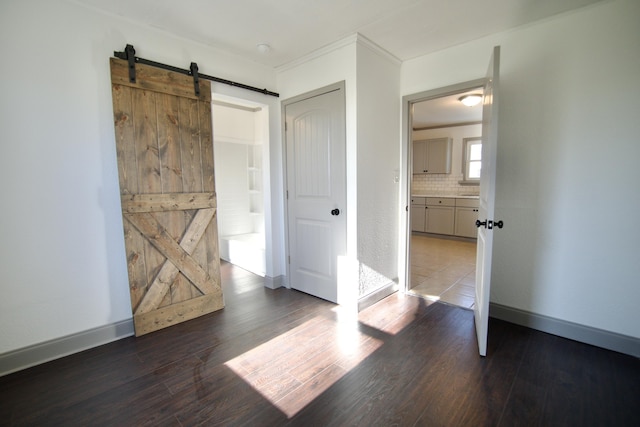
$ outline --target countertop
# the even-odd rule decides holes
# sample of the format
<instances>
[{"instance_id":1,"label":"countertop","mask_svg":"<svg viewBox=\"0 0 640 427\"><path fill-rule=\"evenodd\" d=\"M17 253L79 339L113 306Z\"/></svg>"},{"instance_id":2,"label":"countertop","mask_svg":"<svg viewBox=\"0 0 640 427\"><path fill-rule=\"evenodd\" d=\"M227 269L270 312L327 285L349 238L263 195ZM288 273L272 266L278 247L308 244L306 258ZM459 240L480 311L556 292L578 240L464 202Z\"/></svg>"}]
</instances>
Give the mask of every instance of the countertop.
<instances>
[{"instance_id":1,"label":"countertop","mask_svg":"<svg viewBox=\"0 0 640 427\"><path fill-rule=\"evenodd\" d=\"M442 194L412 194L411 198L412 197L421 197L442 198L447 198L468 199L479 199L479 195L462 195Z\"/></svg>"}]
</instances>

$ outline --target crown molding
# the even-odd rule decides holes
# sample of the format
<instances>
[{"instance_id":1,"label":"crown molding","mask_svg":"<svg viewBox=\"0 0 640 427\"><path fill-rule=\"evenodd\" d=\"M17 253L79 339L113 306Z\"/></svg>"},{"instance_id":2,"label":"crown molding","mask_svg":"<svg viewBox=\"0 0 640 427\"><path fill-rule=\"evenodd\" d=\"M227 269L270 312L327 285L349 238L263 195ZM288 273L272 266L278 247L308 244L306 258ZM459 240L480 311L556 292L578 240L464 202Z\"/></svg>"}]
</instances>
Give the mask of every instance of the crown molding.
<instances>
[{"instance_id":1,"label":"crown molding","mask_svg":"<svg viewBox=\"0 0 640 427\"><path fill-rule=\"evenodd\" d=\"M397 65L402 65L402 60L392 54L368 38L362 35L363 34L356 33L356 40L355 40L357 44L367 48L380 55L389 61Z\"/></svg>"},{"instance_id":2,"label":"crown molding","mask_svg":"<svg viewBox=\"0 0 640 427\"><path fill-rule=\"evenodd\" d=\"M325 46L315 50L299 58L275 68L277 73L283 72L291 69L313 60L350 45L355 44L359 46L365 47L379 54L388 60L398 65L402 64L402 61L366 37L359 33L355 33L344 38Z\"/></svg>"}]
</instances>

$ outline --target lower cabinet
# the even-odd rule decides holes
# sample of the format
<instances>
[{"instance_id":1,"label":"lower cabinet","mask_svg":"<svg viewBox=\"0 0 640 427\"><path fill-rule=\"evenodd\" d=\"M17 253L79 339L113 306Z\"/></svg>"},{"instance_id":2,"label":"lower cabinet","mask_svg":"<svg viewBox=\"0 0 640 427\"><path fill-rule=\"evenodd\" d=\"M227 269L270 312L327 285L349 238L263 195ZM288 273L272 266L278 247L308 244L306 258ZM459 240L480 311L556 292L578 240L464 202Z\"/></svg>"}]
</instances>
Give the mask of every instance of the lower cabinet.
<instances>
[{"instance_id":1,"label":"lower cabinet","mask_svg":"<svg viewBox=\"0 0 640 427\"><path fill-rule=\"evenodd\" d=\"M479 203L478 199L456 199L455 220L455 229L454 234L457 236L464 237L477 238L477 227L475 223L478 218L478 211Z\"/></svg>"},{"instance_id":2,"label":"lower cabinet","mask_svg":"<svg viewBox=\"0 0 640 427\"><path fill-rule=\"evenodd\" d=\"M413 205L412 203L411 210L411 230L416 231L425 232L426 214L426 210L424 205Z\"/></svg>"},{"instance_id":3,"label":"lower cabinet","mask_svg":"<svg viewBox=\"0 0 640 427\"><path fill-rule=\"evenodd\" d=\"M455 230L454 234L457 236L464 237L477 238L477 229L475 222L478 217L478 208L460 207L456 207L455 212Z\"/></svg>"},{"instance_id":4,"label":"lower cabinet","mask_svg":"<svg viewBox=\"0 0 640 427\"><path fill-rule=\"evenodd\" d=\"M442 234L447 234L449 235L454 233L454 207L426 206L425 225L425 231L429 233Z\"/></svg>"},{"instance_id":5,"label":"lower cabinet","mask_svg":"<svg viewBox=\"0 0 640 427\"><path fill-rule=\"evenodd\" d=\"M412 197L411 204L411 230L430 233L475 238L477 237L477 229L475 225L478 212L478 199L439 198L423 197Z\"/></svg>"}]
</instances>

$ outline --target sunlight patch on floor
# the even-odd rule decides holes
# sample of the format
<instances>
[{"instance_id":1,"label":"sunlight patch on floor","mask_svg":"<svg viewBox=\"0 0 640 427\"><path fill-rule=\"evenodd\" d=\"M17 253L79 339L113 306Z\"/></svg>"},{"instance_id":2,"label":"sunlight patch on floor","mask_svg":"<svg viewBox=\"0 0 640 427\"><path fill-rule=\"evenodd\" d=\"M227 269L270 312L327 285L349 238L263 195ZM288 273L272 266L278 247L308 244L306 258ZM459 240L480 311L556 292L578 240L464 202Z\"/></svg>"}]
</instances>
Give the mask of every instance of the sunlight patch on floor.
<instances>
[{"instance_id":1,"label":"sunlight patch on floor","mask_svg":"<svg viewBox=\"0 0 640 427\"><path fill-rule=\"evenodd\" d=\"M362 311L359 315L359 322L390 335L395 335L399 333L414 321L419 310L419 305L429 305L436 300L429 301L416 298L408 298L404 293L396 293L394 296L395 305L402 306L402 310L395 311L391 310L383 314L374 306L368 308Z\"/></svg>"},{"instance_id":2,"label":"sunlight patch on floor","mask_svg":"<svg viewBox=\"0 0 640 427\"><path fill-rule=\"evenodd\" d=\"M317 316L293 329L224 363L255 390L290 418L296 414L382 345L382 341L371 337L359 331L357 318L352 322L343 319L336 321L323 316Z\"/></svg>"}]
</instances>

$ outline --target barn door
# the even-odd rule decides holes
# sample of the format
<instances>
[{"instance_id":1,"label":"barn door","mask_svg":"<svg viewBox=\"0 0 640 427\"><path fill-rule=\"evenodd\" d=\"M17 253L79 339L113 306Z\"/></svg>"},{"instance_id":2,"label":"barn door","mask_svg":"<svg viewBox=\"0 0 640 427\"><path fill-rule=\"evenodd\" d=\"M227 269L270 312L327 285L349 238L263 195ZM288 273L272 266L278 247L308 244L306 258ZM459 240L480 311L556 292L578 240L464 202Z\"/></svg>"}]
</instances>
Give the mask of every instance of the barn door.
<instances>
[{"instance_id":1,"label":"barn door","mask_svg":"<svg viewBox=\"0 0 640 427\"><path fill-rule=\"evenodd\" d=\"M129 83L128 61L111 58L111 78L120 189L131 302L134 315L135 335L141 335L221 309L224 305L220 282L212 135L210 81L200 80L200 97L195 96L193 79L188 76L136 63L136 83Z\"/></svg>"}]
</instances>

